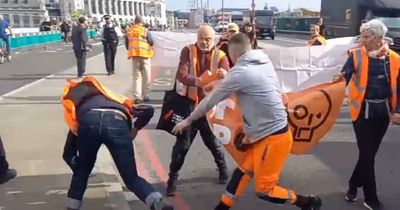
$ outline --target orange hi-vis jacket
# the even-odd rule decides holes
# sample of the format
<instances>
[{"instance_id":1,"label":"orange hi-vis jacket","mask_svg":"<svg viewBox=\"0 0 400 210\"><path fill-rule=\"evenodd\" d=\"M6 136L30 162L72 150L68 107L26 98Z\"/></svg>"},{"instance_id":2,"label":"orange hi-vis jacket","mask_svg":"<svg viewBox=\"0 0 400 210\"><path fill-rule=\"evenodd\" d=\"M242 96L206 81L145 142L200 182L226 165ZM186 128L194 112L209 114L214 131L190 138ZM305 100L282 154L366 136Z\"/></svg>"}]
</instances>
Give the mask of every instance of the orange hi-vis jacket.
<instances>
[{"instance_id":1,"label":"orange hi-vis jacket","mask_svg":"<svg viewBox=\"0 0 400 210\"><path fill-rule=\"evenodd\" d=\"M76 108L87 98L91 95L95 95L102 94L107 98L123 105L126 107L127 111L126 113L130 113L132 118L132 108L133 104L132 100L124 96L117 95L100 84L95 78L91 76L87 76L81 81L77 82L69 79L67 84L64 88L63 96L61 100L64 108L64 118L72 133L77 134L78 123L76 115Z\"/></svg>"},{"instance_id":2,"label":"orange hi-vis jacket","mask_svg":"<svg viewBox=\"0 0 400 210\"><path fill-rule=\"evenodd\" d=\"M197 78L201 76L199 73L199 69L197 49L195 45L196 44L192 44L186 47L188 47L189 48L190 54L189 74ZM198 87L192 86L186 86L181 83L177 80L177 86L180 86L177 89L178 94L183 95L181 96L186 96L197 104L199 103L198 91ZM221 50L215 47L212 52L211 57L210 71L212 71L218 69L218 65L221 60L225 55L225 53Z\"/></svg>"},{"instance_id":3,"label":"orange hi-vis jacket","mask_svg":"<svg viewBox=\"0 0 400 210\"><path fill-rule=\"evenodd\" d=\"M351 50L349 54L353 57L354 63L354 74L351 79L349 83L349 92L350 112L352 120L355 121L359 116L362 105L366 91L368 81L369 63L369 58L368 53L365 47L355 49ZM400 67L400 58L398 54L391 50L389 50L389 61L390 67L389 72L387 72L390 76L391 97L389 100L390 111L393 111L397 105L398 96L397 89L397 78L399 73Z\"/></svg>"},{"instance_id":4,"label":"orange hi-vis jacket","mask_svg":"<svg viewBox=\"0 0 400 210\"><path fill-rule=\"evenodd\" d=\"M144 27L141 25L135 25L131 27L130 27L127 32L127 37L129 42L128 53L128 58L136 57L149 58L153 57L153 52L152 48L149 43L148 44L147 37L148 29Z\"/></svg>"}]
</instances>

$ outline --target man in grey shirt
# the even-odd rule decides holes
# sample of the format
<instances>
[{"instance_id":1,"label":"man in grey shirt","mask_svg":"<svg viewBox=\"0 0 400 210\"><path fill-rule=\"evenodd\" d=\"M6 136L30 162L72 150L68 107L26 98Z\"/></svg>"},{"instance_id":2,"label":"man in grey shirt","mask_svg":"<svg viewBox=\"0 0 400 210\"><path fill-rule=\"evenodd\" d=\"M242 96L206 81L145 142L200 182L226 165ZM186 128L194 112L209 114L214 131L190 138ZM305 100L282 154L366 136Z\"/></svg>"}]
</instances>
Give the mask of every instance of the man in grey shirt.
<instances>
[{"instance_id":1,"label":"man in grey shirt","mask_svg":"<svg viewBox=\"0 0 400 210\"><path fill-rule=\"evenodd\" d=\"M291 148L293 140L288 124L286 110L283 104L278 79L273 66L267 55L259 50L252 50L250 40L247 35L240 33L231 38L229 42L229 53L235 65L220 83L198 106L189 117L177 124L173 129L173 133L180 133L194 121L198 119L220 102L229 97L232 93L236 93L243 118L243 128L245 137L239 140L238 149L246 151L244 161L234 172L225 192L215 210L227 210L233 206L235 200L241 196L253 176L255 180L255 189L257 197L266 201L281 204L287 203L295 205L303 210L319 210L322 205L321 199L316 195L305 196L299 195L292 191L281 187L277 185L278 179Z\"/></svg>"}]
</instances>

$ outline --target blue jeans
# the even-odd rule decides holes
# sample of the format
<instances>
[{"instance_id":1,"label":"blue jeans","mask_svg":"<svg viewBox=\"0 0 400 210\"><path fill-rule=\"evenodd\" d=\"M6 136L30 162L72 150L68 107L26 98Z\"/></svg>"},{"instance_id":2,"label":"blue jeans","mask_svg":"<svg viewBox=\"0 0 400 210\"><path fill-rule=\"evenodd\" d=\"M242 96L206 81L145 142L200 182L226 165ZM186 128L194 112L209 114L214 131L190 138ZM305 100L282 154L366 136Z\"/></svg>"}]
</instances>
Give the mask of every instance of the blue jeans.
<instances>
[{"instance_id":1,"label":"blue jeans","mask_svg":"<svg viewBox=\"0 0 400 210\"><path fill-rule=\"evenodd\" d=\"M1 39L5 42L6 46L6 48L7 54L11 53L10 48L10 39L8 35L3 35L5 36L0 36ZM1 47L1 43L0 45Z\"/></svg>"},{"instance_id":2,"label":"blue jeans","mask_svg":"<svg viewBox=\"0 0 400 210\"><path fill-rule=\"evenodd\" d=\"M68 192L68 207L79 209L85 191L87 187L88 178L94 166L99 148L103 143L108 148L121 176L129 190L133 191L141 201L146 202L146 198L156 190L145 180L138 176L134 154L134 150L131 138L130 128L127 120L122 118L119 114L112 112L97 111L91 110L86 113L79 121L77 144L79 154L76 163L76 167L73 174L69 191Z\"/></svg>"}]
</instances>

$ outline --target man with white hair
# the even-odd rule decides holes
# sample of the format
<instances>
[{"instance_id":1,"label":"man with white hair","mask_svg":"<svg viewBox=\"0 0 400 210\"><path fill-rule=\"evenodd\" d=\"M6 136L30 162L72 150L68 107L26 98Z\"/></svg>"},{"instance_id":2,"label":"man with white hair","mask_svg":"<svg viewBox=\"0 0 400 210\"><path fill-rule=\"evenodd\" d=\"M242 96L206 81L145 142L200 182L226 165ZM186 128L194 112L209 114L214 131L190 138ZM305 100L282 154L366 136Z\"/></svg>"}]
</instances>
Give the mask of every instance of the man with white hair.
<instances>
[{"instance_id":1,"label":"man with white hair","mask_svg":"<svg viewBox=\"0 0 400 210\"><path fill-rule=\"evenodd\" d=\"M285 204L294 205L304 210L319 210L322 204L321 198L314 195L306 196L300 195L291 190L278 186L279 177L292 146L293 140L289 127L286 109L283 103L278 79L272 63L267 55L259 50L252 50L250 39L246 34L240 33L233 36L229 42L229 53L235 65L221 82L196 108L189 117L177 124L172 132L179 134L220 102L226 99L233 93L237 94L238 103L243 117L243 125L244 137L235 139L235 144L238 150L245 151L245 157L242 164L235 170L215 210L228 210L233 206L236 200L240 198L253 177L257 198L277 204Z\"/></svg>"},{"instance_id":2,"label":"man with white hair","mask_svg":"<svg viewBox=\"0 0 400 210\"><path fill-rule=\"evenodd\" d=\"M349 92L350 112L356 137L359 154L358 160L349 182L349 187L345 197L346 201L355 202L357 199L357 188L363 187L365 201L364 206L368 209L375 210L383 208L378 198L377 193L374 168L375 157L390 122L396 124L400 124L400 103L399 105L400 81L399 73L400 67L400 58L398 54L388 48L387 43L383 40L388 29L381 21L375 19L363 24L360 29L361 35L361 47L351 50L349 54L349 57L340 74L334 77L334 80L338 80L343 75L349 87Z\"/></svg>"},{"instance_id":3,"label":"man with white hair","mask_svg":"<svg viewBox=\"0 0 400 210\"><path fill-rule=\"evenodd\" d=\"M8 22L5 20L4 19L2 15L0 15L0 39L1 39L5 42L6 46L6 51L7 59L10 60L11 60L10 42L10 40L9 36L12 36L12 31L10 26ZM7 29L9 30L9 34L7 33Z\"/></svg>"},{"instance_id":4,"label":"man with white hair","mask_svg":"<svg viewBox=\"0 0 400 210\"><path fill-rule=\"evenodd\" d=\"M194 104L190 107L191 111L204 97L204 93L202 87L207 84L201 81L200 76L208 70L216 70L221 68L227 70L229 69L229 62L227 57L224 52L215 47L215 32L211 26L204 25L199 28L197 35L197 42L183 48L181 52L179 65L176 77L176 90L180 95L188 97ZM186 156L192 143L199 131L204 143L211 152L219 170L219 183L224 184L228 179L227 168L222 147L222 145L218 142L211 129L206 118L205 113L194 122L192 127L182 134L177 136L175 145L173 146L171 158L169 178L167 184L168 184L166 192L167 196L174 196L177 186L178 173L183 165Z\"/></svg>"}]
</instances>

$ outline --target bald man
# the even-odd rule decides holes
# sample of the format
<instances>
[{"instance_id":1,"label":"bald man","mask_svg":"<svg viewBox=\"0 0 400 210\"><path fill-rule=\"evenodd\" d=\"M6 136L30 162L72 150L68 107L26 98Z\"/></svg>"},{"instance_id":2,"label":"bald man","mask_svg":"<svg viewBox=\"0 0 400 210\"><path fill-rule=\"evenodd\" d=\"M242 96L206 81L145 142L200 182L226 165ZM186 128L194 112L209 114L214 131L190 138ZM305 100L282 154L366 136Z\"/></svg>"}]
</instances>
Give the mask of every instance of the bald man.
<instances>
[{"instance_id":1,"label":"bald man","mask_svg":"<svg viewBox=\"0 0 400 210\"><path fill-rule=\"evenodd\" d=\"M178 94L188 97L193 103L190 109L194 110L195 106L205 97L202 88L205 84L200 80L200 75L207 70L225 69L229 70L229 62L227 57L224 52L215 47L215 31L209 26L203 26L199 28L197 36L197 42L193 44L184 47L181 52L179 65L176 77L176 90ZM214 136L205 116L203 116L194 122L191 128L176 137L176 142L172 150L169 178L167 185L166 196L174 196L177 187L178 173L183 165L186 155L197 133L199 131L204 143L211 152L214 158L219 171L219 183L225 184L228 179L227 168L221 143Z\"/></svg>"}]
</instances>

